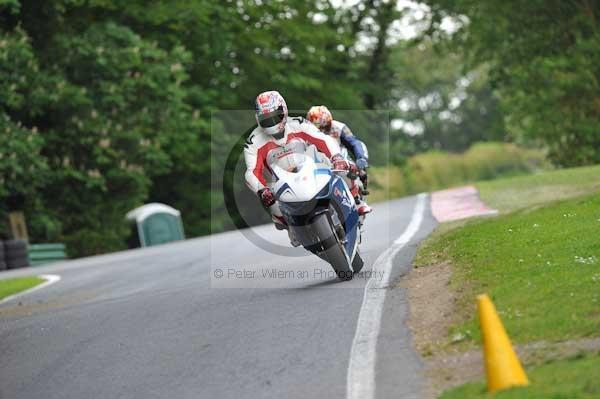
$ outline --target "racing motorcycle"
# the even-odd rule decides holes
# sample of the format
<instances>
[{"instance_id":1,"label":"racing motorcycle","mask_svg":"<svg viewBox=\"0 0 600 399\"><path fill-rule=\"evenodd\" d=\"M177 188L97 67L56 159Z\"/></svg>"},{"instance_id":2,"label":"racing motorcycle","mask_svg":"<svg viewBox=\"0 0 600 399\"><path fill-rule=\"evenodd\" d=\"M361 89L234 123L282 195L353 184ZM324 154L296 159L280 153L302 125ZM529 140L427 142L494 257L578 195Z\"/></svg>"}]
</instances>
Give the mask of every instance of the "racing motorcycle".
<instances>
[{"instance_id":1,"label":"racing motorcycle","mask_svg":"<svg viewBox=\"0 0 600 399\"><path fill-rule=\"evenodd\" d=\"M364 264L359 252L364 217L358 214L357 207L346 180L347 171L332 170L330 162L325 158L312 145L304 148L304 151L290 150L287 155L270 164L273 178L272 189L278 201L280 209L292 233L304 248L328 262L341 280L351 280L354 274L360 271Z\"/></svg>"}]
</instances>

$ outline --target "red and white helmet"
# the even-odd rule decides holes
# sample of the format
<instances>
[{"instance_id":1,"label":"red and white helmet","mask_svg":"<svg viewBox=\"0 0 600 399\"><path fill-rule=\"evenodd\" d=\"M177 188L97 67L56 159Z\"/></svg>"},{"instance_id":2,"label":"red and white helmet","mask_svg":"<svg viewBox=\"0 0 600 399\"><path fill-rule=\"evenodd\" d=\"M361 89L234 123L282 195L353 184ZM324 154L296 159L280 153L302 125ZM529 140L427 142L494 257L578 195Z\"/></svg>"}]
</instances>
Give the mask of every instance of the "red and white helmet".
<instances>
[{"instance_id":1,"label":"red and white helmet","mask_svg":"<svg viewBox=\"0 0 600 399\"><path fill-rule=\"evenodd\" d=\"M266 134L275 135L283 133L288 115L288 109L285 100L278 91L266 91L257 96L255 104L255 114L257 123L263 130Z\"/></svg>"},{"instance_id":2,"label":"red and white helmet","mask_svg":"<svg viewBox=\"0 0 600 399\"><path fill-rule=\"evenodd\" d=\"M317 127L324 133L329 134L331 129L332 123L333 118L331 113L325 105L311 107L308 112L306 118Z\"/></svg>"}]
</instances>

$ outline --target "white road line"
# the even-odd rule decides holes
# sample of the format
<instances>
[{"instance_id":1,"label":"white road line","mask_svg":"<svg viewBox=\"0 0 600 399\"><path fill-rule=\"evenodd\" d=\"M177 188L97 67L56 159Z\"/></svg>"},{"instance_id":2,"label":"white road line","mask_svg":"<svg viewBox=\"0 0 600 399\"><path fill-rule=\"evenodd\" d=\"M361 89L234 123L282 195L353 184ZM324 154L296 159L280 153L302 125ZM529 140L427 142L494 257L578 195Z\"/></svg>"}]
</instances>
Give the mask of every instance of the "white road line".
<instances>
[{"instance_id":1,"label":"white road line","mask_svg":"<svg viewBox=\"0 0 600 399\"><path fill-rule=\"evenodd\" d=\"M375 379L376 345L379 334L384 300L395 255L412 239L419 229L423 219L427 194L423 193L417 196L417 201L409 224L401 235L396 239L392 245L377 258L372 268L374 272L365 287L363 302L360 311L355 334L352 345L347 373L347 399L373 399L375 394ZM374 276L380 276L382 271L384 278L378 281Z\"/></svg>"},{"instance_id":2,"label":"white road line","mask_svg":"<svg viewBox=\"0 0 600 399\"><path fill-rule=\"evenodd\" d=\"M56 282L60 281L61 277L58 275L42 275L37 276L47 281L38 285L29 289L10 296L4 298L0 300L0 304L2 304L19 297L33 292L39 290L48 286Z\"/></svg>"}]
</instances>

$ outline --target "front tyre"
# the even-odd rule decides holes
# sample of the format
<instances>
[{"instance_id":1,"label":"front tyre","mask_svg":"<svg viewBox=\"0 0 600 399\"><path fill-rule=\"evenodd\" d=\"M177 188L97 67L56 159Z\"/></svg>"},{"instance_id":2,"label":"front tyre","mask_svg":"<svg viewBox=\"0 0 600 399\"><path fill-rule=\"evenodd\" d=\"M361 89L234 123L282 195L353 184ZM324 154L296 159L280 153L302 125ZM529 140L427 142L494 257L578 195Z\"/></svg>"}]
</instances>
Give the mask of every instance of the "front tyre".
<instances>
[{"instance_id":1,"label":"front tyre","mask_svg":"<svg viewBox=\"0 0 600 399\"><path fill-rule=\"evenodd\" d=\"M339 279L346 281L351 280L353 276L353 272L350 265L342 244L335 233L327 213L324 213L317 216L313 221L311 228L314 234L318 237L322 244L324 249L320 255L324 259L332 266Z\"/></svg>"}]
</instances>

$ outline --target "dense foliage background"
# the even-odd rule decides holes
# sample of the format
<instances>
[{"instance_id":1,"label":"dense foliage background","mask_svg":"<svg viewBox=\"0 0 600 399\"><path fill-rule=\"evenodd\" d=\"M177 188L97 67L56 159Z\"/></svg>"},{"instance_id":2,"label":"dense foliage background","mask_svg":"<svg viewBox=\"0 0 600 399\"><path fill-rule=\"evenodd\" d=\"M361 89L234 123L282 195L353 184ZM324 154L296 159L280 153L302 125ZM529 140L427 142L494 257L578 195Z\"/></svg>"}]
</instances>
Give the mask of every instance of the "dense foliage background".
<instances>
[{"instance_id":1,"label":"dense foliage background","mask_svg":"<svg viewBox=\"0 0 600 399\"><path fill-rule=\"evenodd\" d=\"M501 101L508 133L514 138L523 141L539 141L548 147L551 159L558 164L573 166L600 162L600 0L543 0L521 1L434 0L428 2L433 12L433 21L430 31L432 37L436 36L436 24L449 15L462 16L466 23L452 36L453 45L466 53L468 66L487 65L491 83Z\"/></svg>"},{"instance_id":2,"label":"dense foliage background","mask_svg":"<svg viewBox=\"0 0 600 399\"><path fill-rule=\"evenodd\" d=\"M0 0L0 216L4 221L9 208L25 208L32 242L66 241L71 256L99 253L124 248L128 229L123 217L128 210L152 200L166 203L182 210L187 236L203 235L229 226L214 221L215 197L211 183L211 158L220 139L211 138L211 112L236 108L250 112L256 93L275 88L284 94L291 109L302 110L318 103L340 110L386 110L394 122L384 140L373 135L371 163L383 165L389 161L403 166L407 157L426 150L464 151L476 141L507 140L548 149L551 159L560 166L600 162L600 60L599 5L597 1L513 1L435 0L423 4L375 0L354 2L349 7L325 0L296 1L120 0ZM367 116L357 119L351 127L359 135L376 125ZM230 137L223 142L235 142L243 132L217 126L216 131ZM0 223L0 234L7 235L5 224ZM403 27L410 26L414 34L405 34Z\"/></svg>"}]
</instances>

